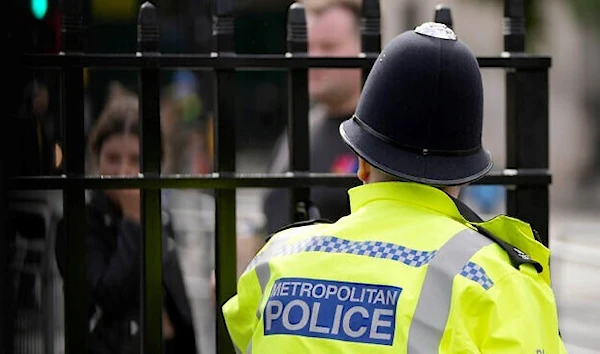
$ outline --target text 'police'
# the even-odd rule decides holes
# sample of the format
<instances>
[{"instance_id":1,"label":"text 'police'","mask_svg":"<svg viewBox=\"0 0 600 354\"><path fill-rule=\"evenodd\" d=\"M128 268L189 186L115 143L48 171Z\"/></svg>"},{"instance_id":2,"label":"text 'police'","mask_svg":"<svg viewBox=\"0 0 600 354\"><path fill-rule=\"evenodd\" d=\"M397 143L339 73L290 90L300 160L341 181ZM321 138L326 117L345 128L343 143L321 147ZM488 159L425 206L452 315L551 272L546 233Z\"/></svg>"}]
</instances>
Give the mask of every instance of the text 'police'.
<instances>
[{"instance_id":1,"label":"text 'police'","mask_svg":"<svg viewBox=\"0 0 600 354\"><path fill-rule=\"evenodd\" d=\"M284 334L333 339L348 341L388 345L392 345L394 335L396 306L403 288L383 285L342 282L311 279L293 278L283 278L276 281L272 288L264 310L264 335Z\"/></svg>"}]
</instances>

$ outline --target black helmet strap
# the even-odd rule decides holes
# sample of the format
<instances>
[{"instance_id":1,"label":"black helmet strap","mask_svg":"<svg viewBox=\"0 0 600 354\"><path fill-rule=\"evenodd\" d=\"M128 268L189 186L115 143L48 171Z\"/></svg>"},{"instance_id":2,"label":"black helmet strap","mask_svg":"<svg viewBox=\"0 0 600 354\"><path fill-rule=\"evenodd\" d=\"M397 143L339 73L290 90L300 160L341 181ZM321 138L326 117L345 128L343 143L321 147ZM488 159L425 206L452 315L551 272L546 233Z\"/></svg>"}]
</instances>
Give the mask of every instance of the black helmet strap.
<instances>
[{"instance_id":1,"label":"black helmet strap","mask_svg":"<svg viewBox=\"0 0 600 354\"><path fill-rule=\"evenodd\" d=\"M446 156L462 156L471 155L481 150L482 146L480 145L470 149L464 150L440 150L421 148L411 146L400 143L390 138L374 129L367 124L354 114L351 119L357 123L361 129L383 141L402 150L423 154L421 155L425 156L429 155Z\"/></svg>"}]
</instances>

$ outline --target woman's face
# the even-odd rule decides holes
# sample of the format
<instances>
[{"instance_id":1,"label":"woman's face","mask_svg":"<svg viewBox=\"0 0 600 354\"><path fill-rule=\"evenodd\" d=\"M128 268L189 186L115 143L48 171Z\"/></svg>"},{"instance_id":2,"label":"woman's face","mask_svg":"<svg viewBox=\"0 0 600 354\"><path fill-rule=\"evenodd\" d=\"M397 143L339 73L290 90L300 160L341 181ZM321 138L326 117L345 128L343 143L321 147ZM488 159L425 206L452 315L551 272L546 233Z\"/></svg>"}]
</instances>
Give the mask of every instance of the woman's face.
<instances>
[{"instance_id":1,"label":"woman's face","mask_svg":"<svg viewBox=\"0 0 600 354\"><path fill-rule=\"evenodd\" d=\"M137 135L127 134L117 134L108 137L102 144L99 155L99 171L101 175L120 176L136 176L139 172L139 139Z\"/></svg>"}]
</instances>

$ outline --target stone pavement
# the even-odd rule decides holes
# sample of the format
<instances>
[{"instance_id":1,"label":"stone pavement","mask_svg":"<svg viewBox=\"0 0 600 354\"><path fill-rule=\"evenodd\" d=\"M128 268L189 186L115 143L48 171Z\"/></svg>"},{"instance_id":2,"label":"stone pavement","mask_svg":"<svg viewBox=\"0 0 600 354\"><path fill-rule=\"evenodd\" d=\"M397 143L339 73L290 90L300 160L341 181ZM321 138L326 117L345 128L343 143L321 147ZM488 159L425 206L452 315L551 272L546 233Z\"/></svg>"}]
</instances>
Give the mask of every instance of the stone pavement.
<instances>
[{"instance_id":1,"label":"stone pavement","mask_svg":"<svg viewBox=\"0 0 600 354\"><path fill-rule=\"evenodd\" d=\"M576 211L572 209L551 210L550 235L550 247L552 251L552 256L551 260L553 285L559 308L559 320L563 337L570 354L585 354L600 353L600 340L598 336L600 332L600 210Z\"/></svg>"}]
</instances>

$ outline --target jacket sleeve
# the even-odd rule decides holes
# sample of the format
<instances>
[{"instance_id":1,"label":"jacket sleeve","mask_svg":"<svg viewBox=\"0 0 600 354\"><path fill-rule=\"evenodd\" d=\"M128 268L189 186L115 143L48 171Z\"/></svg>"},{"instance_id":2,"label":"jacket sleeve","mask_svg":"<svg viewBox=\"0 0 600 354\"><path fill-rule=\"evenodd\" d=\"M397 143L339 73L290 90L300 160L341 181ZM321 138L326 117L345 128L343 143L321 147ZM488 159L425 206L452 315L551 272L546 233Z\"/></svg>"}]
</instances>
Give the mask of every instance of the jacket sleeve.
<instances>
[{"instance_id":1,"label":"jacket sleeve","mask_svg":"<svg viewBox=\"0 0 600 354\"><path fill-rule=\"evenodd\" d=\"M224 317L229 334L238 352L245 353L258 324L257 312L259 308L261 299L261 291L257 276L253 268L243 273L238 282L237 289L237 294L225 303L222 308Z\"/></svg>"},{"instance_id":2,"label":"jacket sleeve","mask_svg":"<svg viewBox=\"0 0 600 354\"><path fill-rule=\"evenodd\" d=\"M505 276L476 301L472 308L473 314L467 317L480 319L470 326L481 353L567 353L559 333L556 302L551 288L541 279L533 268L528 266L522 266L520 272Z\"/></svg>"},{"instance_id":3,"label":"jacket sleeve","mask_svg":"<svg viewBox=\"0 0 600 354\"><path fill-rule=\"evenodd\" d=\"M106 312L119 312L130 307L132 303L137 301L140 278L140 261L141 227L137 223L124 219L117 226L116 248L112 253L106 244L105 239L100 233L109 230L99 225L100 221L91 217L88 221L88 228L86 237L87 249L86 259L87 271L86 275L93 300Z\"/></svg>"}]
</instances>

